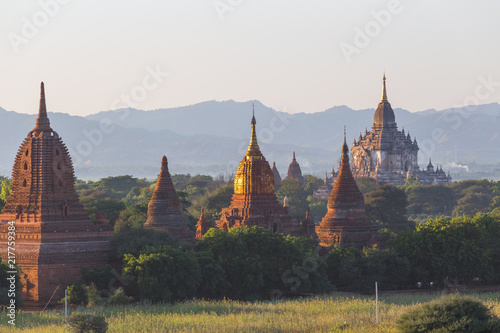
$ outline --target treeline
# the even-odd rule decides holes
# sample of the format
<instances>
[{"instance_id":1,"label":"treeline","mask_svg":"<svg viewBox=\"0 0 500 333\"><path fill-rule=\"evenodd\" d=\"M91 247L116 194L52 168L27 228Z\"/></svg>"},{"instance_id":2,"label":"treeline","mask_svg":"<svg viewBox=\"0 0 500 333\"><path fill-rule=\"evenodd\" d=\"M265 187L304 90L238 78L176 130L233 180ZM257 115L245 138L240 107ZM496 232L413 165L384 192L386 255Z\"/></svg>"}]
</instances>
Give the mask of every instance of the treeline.
<instances>
[{"instance_id":1,"label":"treeline","mask_svg":"<svg viewBox=\"0 0 500 333\"><path fill-rule=\"evenodd\" d=\"M119 279L125 288L125 292L136 300L159 302L173 301L191 298L226 298L248 300L267 299L324 293L335 290L366 293L373 293L374 282L378 282L380 290L416 288L418 282L423 287L443 287L460 284L485 284L500 283L500 221L487 214L478 214L473 217L468 216L451 219L438 218L419 225L413 230L402 231L396 234L382 231L383 243L362 249L335 247L325 254L312 239L271 234L263 228L251 227L232 228L227 232L217 229L210 229L204 239L192 245L183 244L163 231L140 229L134 229L116 234L112 239L113 257L121 261L123 271ZM109 268L84 269L83 275L87 290L111 288L109 281L118 281ZM95 304L95 292L87 297L88 302ZM100 295L113 297L116 292L108 291Z\"/></svg>"}]
</instances>

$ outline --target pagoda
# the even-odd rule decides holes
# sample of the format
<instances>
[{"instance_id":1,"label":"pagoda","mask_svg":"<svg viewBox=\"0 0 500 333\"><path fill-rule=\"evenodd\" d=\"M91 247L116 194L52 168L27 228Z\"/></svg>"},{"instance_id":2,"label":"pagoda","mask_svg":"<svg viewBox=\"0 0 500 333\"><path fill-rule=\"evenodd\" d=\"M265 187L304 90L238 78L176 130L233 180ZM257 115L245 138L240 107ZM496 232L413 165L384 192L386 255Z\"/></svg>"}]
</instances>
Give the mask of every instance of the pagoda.
<instances>
[{"instance_id":1,"label":"pagoda","mask_svg":"<svg viewBox=\"0 0 500 333\"><path fill-rule=\"evenodd\" d=\"M208 222L205 217L204 210L204 208L202 208L201 211L200 218L196 225L196 239L198 240L202 240L206 232L208 231L210 227Z\"/></svg>"},{"instance_id":2,"label":"pagoda","mask_svg":"<svg viewBox=\"0 0 500 333\"><path fill-rule=\"evenodd\" d=\"M148 217L144 227L146 228L164 230L177 237L186 241L194 239L194 234L188 228L183 218L183 211L182 204L176 192L168 168L168 162L166 156L163 156L161 164L161 170L156 185L155 189L148 205Z\"/></svg>"},{"instance_id":3,"label":"pagoda","mask_svg":"<svg viewBox=\"0 0 500 333\"><path fill-rule=\"evenodd\" d=\"M216 221L216 227L226 230L233 227L244 226L258 226L266 229L273 233L277 232L287 234L291 234L296 235L299 231L299 224L291 219L288 213L288 208L281 206L278 202L275 192L275 182L272 169L261 152L257 141L256 130L256 120L254 115L251 121L252 126L250 143L247 152L240 163L234 178L234 192L230 206L222 209L220 220Z\"/></svg>"},{"instance_id":4,"label":"pagoda","mask_svg":"<svg viewBox=\"0 0 500 333\"><path fill-rule=\"evenodd\" d=\"M353 163L353 173L356 178L365 177L370 177L376 180L380 184L403 185L408 178L414 176L421 184L428 185L439 184L443 185L451 182L451 176L446 174L442 169L436 171L432 168L427 168L427 170L421 170L418 163L418 154L419 148L416 138L411 138L410 133L405 133L404 127L400 132L397 125L394 112L388 100L386 85L386 78L384 73L383 80L383 87L382 96L374 115L374 120L371 131L365 130L364 135L360 133L358 141L354 140L352 147Z\"/></svg>"},{"instance_id":5,"label":"pagoda","mask_svg":"<svg viewBox=\"0 0 500 333\"><path fill-rule=\"evenodd\" d=\"M114 230L105 223L91 221L85 211L75 190L75 181L73 165L67 149L60 136L51 128L46 109L44 86L42 81L39 110L35 128L29 132L19 148L14 164L12 175L12 192L0 214L0 250L4 261L8 258L7 245L8 226L13 223L15 227L15 261L22 269L21 279L24 285L21 293L27 307L36 308L44 306L48 303L55 304L63 297L66 286L71 282L80 279L81 266L93 267L107 265L109 258L109 240Z\"/></svg>"},{"instance_id":6,"label":"pagoda","mask_svg":"<svg viewBox=\"0 0 500 333\"><path fill-rule=\"evenodd\" d=\"M305 186L305 179L302 174L300 166L295 157L295 152L293 152L293 156L292 161L289 166L288 171L287 177L284 179L290 179L298 181L300 185Z\"/></svg>"},{"instance_id":7,"label":"pagoda","mask_svg":"<svg viewBox=\"0 0 500 333\"><path fill-rule=\"evenodd\" d=\"M328 210L320 225L316 227L316 232L320 240L320 246L326 247L330 247L337 243L344 247L348 247L353 246L358 248L362 248L375 242L377 231L377 227L366 214L365 207L364 198L357 185L351 172L349 161L349 151L344 135L344 143L342 149L342 156L341 163L335 183L329 197L327 206Z\"/></svg>"}]
</instances>

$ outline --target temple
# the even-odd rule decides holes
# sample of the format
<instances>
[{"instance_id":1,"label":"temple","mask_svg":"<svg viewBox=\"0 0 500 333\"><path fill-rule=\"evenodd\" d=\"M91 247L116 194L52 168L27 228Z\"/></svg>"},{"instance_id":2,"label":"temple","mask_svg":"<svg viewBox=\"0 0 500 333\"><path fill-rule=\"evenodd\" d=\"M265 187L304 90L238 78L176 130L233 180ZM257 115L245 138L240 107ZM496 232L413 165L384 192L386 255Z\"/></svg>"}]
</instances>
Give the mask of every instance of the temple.
<instances>
[{"instance_id":1,"label":"temple","mask_svg":"<svg viewBox=\"0 0 500 333\"><path fill-rule=\"evenodd\" d=\"M198 240L202 240L205 234L209 229L210 227L208 222L205 217L204 210L202 207L201 211L200 218L196 225L196 239Z\"/></svg>"},{"instance_id":2,"label":"temple","mask_svg":"<svg viewBox=\"0 0 500 333\"><path fill-rule=\"evenodd\" d=\"M425 170L420 170L418 163L418 152L419 148L416 139L405 133L404 129L399 132L393 110L387 98L386 82L386 78L384 73L382 98L376 110L371 132L366 130L363 136L361 133L358 141L354 140L352 147L353 163L353 173L356 178L365 177L370 177L376 180L380 184L403 185L407 178L414 176L419 182L426 185L437 184L445 184L451 182L451 176L443 172L442 168L435 171L433 167Z\"/></svg>"},{"instance_id":3,"label":"temple","mask_svg":"<svg viewBox=\"0 0 500 333\"><path fill-rule=\"evenodd\" d=\"M296 160L295 156L295 152L293 152L293 156L292 161L289 166L288 171L287 177L284 179L290 179L298 181L302 186L305 186L306 182L304 177L303 177L299 163Z\"/></svg>"},{"instance_id":4,"label":"temple","mask_svg":"<svg viewBox=\"0 0 500 333\"><path fill-rule=\"evenodd\" d=\"M156 185L155 189L148 205L148 217L144 227L146 228L164 230L177 237L185 241L189 241L194 239L194 234L188 228L183 218L182 204L174 187L168 168L168 162L166 156L162 156L161 169Z\"/></svg>"},{"instance_id":5,"label":"temple","mask_svg":"<svg viewBox=\"0 0 500 333\"><path fill-rule=\"evenodd\" d=\"M327 209L327 213L319 225L315 228L322 247L330 247L337 243L343 247L348 247L353 246L359 248L375 243L377 236L377 227L366 214L365 207L364 198L357 185L351 172L349 161L349 150L344 136L344 140L341 163L335 183L328 199Z\"/></svg>"},{"instance_id":6,"label":"temple","mask_svg":"<svg viewBox=\"0 0 500 333\"><path fill-rule=\"evenodd\" d=\"M90 221L75 191L75 181L73 165L67 149L60 136L51 128L47 113L44 86L42 81L39 110L35 128L29 132L19 148L14 164L12 175L12 191L0 215L0 236L2 241L0 247L2 259L7 261L8 253L7 248L8 222L14 222L16 235L15 246L15 261L22 269L21 279L24 286L21 294L28 308L39 308L49 304L56 304L64 295L64 290L69 283L81 278L81 266L93 267L107 264L109 259L109 239L114 231L106 223Z\"/></svg>"},{"instance_id":7,"label":"temple","mask_svg":"<svg viewBox=\"0 0 500 333\"><path fill-rule=\"evenodd\" d=\"M234 178L234 192L230 206L222 209L220 220L216 221L217 227L226 230L233 227L242 226L258 226L266 229L273 233L280 232L280 233L296 235L299 231L299 224L291 219L288 213L288 209L279 205L277 198L274 192L275 188L275 182L273 172L265 158L261 152L257 141L256 130L256 120L254 115L251 121L252 126L250 143L247 152L240 163Z\"/></svg>"}]
</instances>

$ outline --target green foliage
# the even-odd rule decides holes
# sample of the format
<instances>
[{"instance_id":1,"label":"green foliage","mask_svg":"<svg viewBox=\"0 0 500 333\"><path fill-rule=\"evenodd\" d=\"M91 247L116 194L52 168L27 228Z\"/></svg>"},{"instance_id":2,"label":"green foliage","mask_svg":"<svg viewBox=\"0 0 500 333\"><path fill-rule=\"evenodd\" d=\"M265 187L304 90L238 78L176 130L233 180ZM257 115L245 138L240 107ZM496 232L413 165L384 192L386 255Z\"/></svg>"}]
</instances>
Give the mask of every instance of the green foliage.
<instances>
[{"instance_id":1,"label":"green foliage","mask_svg":"<svg viewBox=\"0 0 500 333\"><path fill-rule=\"evenodd\" d=\"M75 312L66 318L66 322L68 326L69 332L80 333L90 332L99 333L103 333L107 332L108 325L104 316L100 314L90 313L83 313Z\"/></svg>"},{"instance_id":2,"label":"green foliage","mask_svg":"<svg viewBox=\"0 0 500 333\"><path fill-rule=\"evenodd\" d=\"M87 299L87 307L91 307L102 306L106 304L107 303L107 299L102 298L99 293L99 292L94 283L92 283L88 286L84 286Z\"/></svg>"},{"instance_id":3,"label":"green foliage","mask_svg":"<svg viewBox=\"0 0 500 333\"><path fill-rule=\"evenodd\" d=\"M328 267L327 276L339 290L372 293L374 288L374 283L377 282L381 290L389 290L401 288L408 284L408 278L410 270L410 263L405 258L401 258L398 254L389 249L380 249L375 246L370 248L366 248L362 251L353 247L349 248L342 248L337 245L330 252L326 260Z\"/></svg>"},{"instance_id":4,"label":"green foliage","mask_svg":"<svg viewBox=\"0 0 500 333\"><path fill-rule=\"evenodd\" d=\"M322 261L311 254L303 252L294 238L285 237L281 234L272 234L263 228L255 227L235 227L226 232L219 229L211 229L205 234L204 239L196 244L196 250L201 251L211 251L223 269L229 283L226 295L233 298L256 298L260 297L269 298L273 290L281 290L282 292L317 291L325 288L324 271L326 267Z\"/></svg>"},{"instance_id":5,"label":"green foliage","mask_svg":"<svg viewBox=\"0 0 500 333\"><path fill-rule=\"evenodd\" d=\"M67 300L68 304L79 305L85 305L87 302L87 298L86 291L84 287L80 282L74 281L67 286ZM65 298L63 297L60 301L61 305L65 303Z\"/></svg>"},{"instance_id":6,"label":"green foliage","mask_svg":"<svg viewBox=\"0 0 500 333\"><path fill-rule=\"evenodd\" d=\"M81 273L84 284L89 285L93 284L99 290L107 289L109 284L113 277L112 273L112 267L109 265L105 265L107 266L89 268L85 266L81 266Z\"/></svg>"},{"instance_id":7,"label":"green foliage","mask_svg":"<svg viewBox=\"0 0 500 333\"><path fill-rule=\"evenodd\" d=\"M208 250L195 252L200 268L200 284L197 291L197 296L201 297L218 298L225 296L229 286L224 269L215 257L212 251Z\"/></svg>"},{"instance_id":8,"label":"green foliage","mask_svg":"<svg viewBox=\"0 0 500 333\"><path fill-rule=\"evenodd\" d=\"M119 215L119 212L126 208L126 205L121 201L117 199L108 197L102 197L100 198L92 195L90 196L81 196L80 201L83 205L89 216L92 220L95 220L95 214L98 212L103 212L107 214L108 220L108 224L113 226L115 222Z\"/></svg>"},{"instance_id":9,"label":"green foliage","mask_svg":"<svg viewBox=\"0 0 500 333\"><path fill-rule=\"evenodd\" d=\"M200 282L200 270L197 259L193 252L189 250L176 249L169 246L165 246L157 248L151 247L147 249L137 257L130 254L124 255L124 271L127 275L135 278L137 285L140 289L141 297L153 301L168 301L172 299L185 298L194 294Z\"/></svg>"},{"instance_id":10,"label":"green foliage","mask_svg":"<svg viewBox=\"0 0 500 333\"><path fill-rule=\"evenodd\" d=\"M281 186L276 194L280 202L283 202L285 195L289 200L290 212L293 217L299 220L303 219L307 210L308 206L307 198L308 194L307 192L297 180L289 179L285 179L281 181Z\"/></svg>"},{"instance_id":11,"label":"green foliage","mask_svg":"<svg viewBox=\"0 0 500 333\"><path fill-rule=\"evenodd\" d=\"M315 190L316 190L324 184L324 180L318 177L311 175L306 174L304 176L306 183L305 190L307 194L308 195L312 195Z\"/></svg>"},{"instance_id":12,"label":"green foliage","mask_svg":"<svg viewBox=\"0 0 500 333\"><path fill-rule=\"evenodd\" d=\"M110 241L112 258L122 260L125 254L131 254L136 257L148 247L161 247L167 245L174 247L178 247L180 244L178 240L165 231L150 229L144 229L132 229L128 231L113 235Z\"/></svg>"},{"instance_id":13,"label":"green foliage","mask_svg":"<svg viewBox=\"0 0 500 333\"><path fill-rule=\"evenodd\" d=\"M12 191L10 181L7 180L7 179L3 179L1 184L0 201L0 209L4 209L3 208L6 202Z\"/></svg>"},{"instance_id":14,"label":"green foliage","mask_svg":"<svg viewBox=\"0 0 500 333\"><path fill-rule=\"evenodd\" d=\"M455 196L453 190L446 186L438 185L433 185L429 186L416 186L406 190L408 197L408 213L413 214L444 215L451 215L451 213L455 204Z\"/></svg>"},{"instance_id":15,"label":"green foliage","mask_svg":"<svg viewBox=\"0 0 500 333\"><path fill-rule=\"evenodd\" d=\"M142 228L147 220L148 206L148 202L138 204L129 206L124 210L120 212L116 221L114 225L114 232L117 233L123 232L131 229L135 229Z\"/></svg>"},{"instance_id":16,"label":"green foliage","mask_svg":"<svg viewBox=\"0 0 500 333\"><path fill-rule=\"evenodd\" d=\"M413 308L398 319L397 326L400 332L408 333L429 332L500 332L500 319L491 313L490 309L480 302L470 298L465 298L454 295L426 303L422 304Z\"/></svg>"},{"instance_id":17,"label":"green foliage","mask_svg":"<svg viewBox=\"0 0 500 333\"><path fill-rule=\"evenodd\" d=\"M202 196L195 199L192 204L187 210L191 218L191 224L194 225L198 219L200 214L201 208L205 208L205 215L208 221L213 221L220 217L220 213L222 208L230 206L232 196L234 193L234 187L232 184L222 186L212 191L207 192Z\"/></svg>"},{"instance_id":18,"label":"green foliage","mask_svg":"<svg viewBox=\"0 0 500 333\"><path fill-rule=\"evenodd\" d=\"M324 216L326 215L327 211L327 201L321 200L316 198L312 196L308 196L307 199L311 215L312 215L313 219L316 223L319 223Z\"/></svg>"},{"instance_id":19,"label":"green foliage","mask_svg":"<svg viewBox=\"0 0 500 333\"><path fill-rule=\"evenodd\" d=\"M476 277L490 282L500 271L496 262L500 259L500 221L494 219L487 215L478 215L474 217L465 217L449 220L444 217L429 221L424 224L418 225L415 231L409 231L397 234L390 242L393 248L402 256L407 258L412 266L411 276L415 281L443 283L447 280L454 281L471 281Z\"/></svg>"},{"instance_id":20,"label":"green foliage","mask_svg":"<svg viewBox=\"0 0 500 333\"><path fill-rule=\"evenodd\" d=\"M109 298L108 300L108 304L113 306L120 305L126 305L130 303L131 302L133 298L126 295L123 288L119 286L112 294Z\"/></svg>"},{"instance_id":21,"label":"green foliage","mask_svg":"<svg viewBox=\"0 0 500 333\"><path fill-rule=\"evenodd\" d=\"M100 190L105 192L107 196L120 200L124 198L133 188L137 187L139 188L148 187L152 184L145 179L141 179L135 178L129 175L122 176L110 177L103 178L96 182L90 186L96 190Z\"/></svg>"},{"instance_id":22,"label":"green foliage","mask_svg":"<svg viewBox=\"0 0 500 333\"><path fill-rule=\"evenodd\" d=\"M368 177L362 177L356 179L356 182L360 191L364 194L363 195L367 194L367 193L375 191L377 188L376 180L372 178Z\"/></svg>"},{"instance_id":23,"label":"green foliage","mask_svg":"<svg viewBox=\"0 0 500 333\"><path fill-rule=\"evenodd\" d=\"M477 213L481 212L485 213L489 211L489 207L492 199L490 194L484 193L468 193L458 200L455 208L453 211L453 216L459 216L464 214L467 215L474 215Z\"/></svg>"},{"instance_id":24,"label":"green foliage","mask_svg":"<svg viewBox=\"0 0 500 333\"><path fill-rule=\"evenodd\" d=\"M412 227L413 225L407 218L406 214L407 198L406 193L401 189L388 185L384 185L379 187L374 191L365 195L366 213L382 227L389 229L396 232Z\"/></svg>"}]
</instances>

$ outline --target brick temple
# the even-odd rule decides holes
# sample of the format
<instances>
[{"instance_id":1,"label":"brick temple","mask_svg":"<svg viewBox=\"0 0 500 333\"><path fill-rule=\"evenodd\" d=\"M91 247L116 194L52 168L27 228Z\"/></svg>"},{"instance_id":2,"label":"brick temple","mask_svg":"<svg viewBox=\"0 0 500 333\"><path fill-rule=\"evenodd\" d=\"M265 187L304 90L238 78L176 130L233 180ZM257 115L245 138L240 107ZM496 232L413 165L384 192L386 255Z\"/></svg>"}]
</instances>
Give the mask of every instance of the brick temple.
<instances>
[{"instance_id":1,"label":"brick temple","mask_svg":"<svg viewBox=\"0 0 500 333\"><path fill-rule=\"evenodd\" d=\"M275 182L273 172L269 164L261 152L257 141L256 130L256 120L254 115L251 121L251 137L247 152L240 163L234 178L234 192L230 206L222 209L221 215L221 219L216 222L217 227L226 230L233 227L242 226L258 226L266 229L273 233L277 232L296 235L299 231L299 223L291 219L288 212L288 208L280 205L275 194Z\"/></svg>"},{"instance_id":2,"label":"brick temple","mask_svg":"<svg viewBox=\"0 0 500 333\"><path fill-rule=\"evenodd\" d=\"M61 138L51 127L47 115L44 86L42 81L39 111L34 129L30 131L22 143L15 159L12 175L12 191L0 215L0 236L2 241L0 247L2 260L7 260L7 249L8 221L14 221L16 234L15 249L15 261L23 270L21 277L24 286L21 294L27 307L38 308L45 306L49 302L54 305L63 297L66 286L72 281L80 279L81 266L95 267L107 264L109 259L109 240L113 232L111 227L105 223L97 223L90 220L75 191L75 181L73 165L67 149Z\"/></svg>"},{"instance_id":3,"label":"brick temple","mask_svg":"<svg viewBox=\"0 0 500 333\"><path fill-rule=\"evenodd\" d=\"M301 186L305 186L306 184L305 178L303 177L300 166L296 159L295 154L293 151L293 155L292 160L289 166L287 176L285 179L289 179L298 181Z\"/></svg>"},{"instance_id":4,"label":"brick temple","mask_svg":"<svg viewBox=\"0 0 500 333\"><path fill-rule=\"evenodd\" d=\"M342 155L340 168L332 190L329 197L327 206L328 210L321 222L315 229L320 241L320 246L325 247L330 247L337 243L344 247L348 247L353 246L361 249L365 246L375 243L377 235L377 227L366 214L363 194L360 191L351 172L349 161L349 151L344 135L344 143L342 149Z\"/></svg>"},{"instance_id":5,"label":"brick temple","mask_svg":"<svg viewBox=\"0 0 500 333\"><path fill-rule=\"evenodd\" d=\"M189 229L183 218L183 210L181 202L174 187L168 168L168 162L166 156L162 157L161 168L156 185L155 189L148 205L148 217L144 227L151 229L158 229L167 231L171 234L183 240L188 241L194 239L195 235Z\"/></svg>"}]
</instances>

